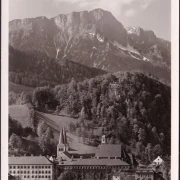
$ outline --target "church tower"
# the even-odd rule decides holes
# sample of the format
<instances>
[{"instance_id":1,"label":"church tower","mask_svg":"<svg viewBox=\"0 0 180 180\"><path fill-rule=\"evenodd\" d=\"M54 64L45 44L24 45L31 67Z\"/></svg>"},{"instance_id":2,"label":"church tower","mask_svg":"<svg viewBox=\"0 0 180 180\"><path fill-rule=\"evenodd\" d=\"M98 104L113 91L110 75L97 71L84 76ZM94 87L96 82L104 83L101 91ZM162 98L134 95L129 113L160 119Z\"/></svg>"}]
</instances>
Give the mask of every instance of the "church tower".
<instances>
[{"instance_id":1,"label":"church tower","mask_svg":"<svg viewBox=\"0 0 180 180\"><path fill-rule=\"evenodd\" d=\"M69 150L69 146L67 142L66 132L64 128L62 128L60 132L59 142L57 146L57 157L63 152L65 152Z\"/></svg>"},{"instance_id":2,"label":"church tower","mask_svg":"<svg viewBox=\"0 0 180 180\"><path fill-rule=\"evenodd\" d=\"M106 140L106 136L104 134L101 139L101 144L107 144Z\"/></svg>"}]
</instances>

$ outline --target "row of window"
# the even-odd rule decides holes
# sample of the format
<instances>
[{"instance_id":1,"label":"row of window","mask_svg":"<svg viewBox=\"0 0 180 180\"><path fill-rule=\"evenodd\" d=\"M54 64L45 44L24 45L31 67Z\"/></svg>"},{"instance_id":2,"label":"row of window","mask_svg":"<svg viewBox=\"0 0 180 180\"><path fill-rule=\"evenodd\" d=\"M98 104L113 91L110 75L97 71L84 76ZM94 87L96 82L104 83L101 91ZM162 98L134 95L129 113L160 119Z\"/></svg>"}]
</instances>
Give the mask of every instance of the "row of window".
<instances>
[{"instance_id":1,"label":"row of window","mask_svg":"<svg viewBox=\"0 0 180 180\"><path fill-rule=\"evenodd\" d=\"M85 166L71 167L73 166L69 167L68 166L64 168L69 169L106 169L106 166L100 166L102 167L96 166L91 166L87 167L89 166ZM114 168L119 168L119 166L110 166L108 167L109 169ZM126 166L121 166L121 169L127 169L130 167Z\"/></svg>"},{"instance_id":2,"label":"row of window","mask_svg":"<svg viewBox=\"0 0 180 180\"><path fill-rule=\"evenodd\" d=\"M153 175L147 175L146 175L141 174L137 176L141 177L151 177Z\"/></svg>"},{"instance_id":3,"label":"row of window","mask_svg":"<svg viewBox=\"0 0 180 180\"><path fill-rule=\"evenodd\" d=\"M24 178L51 178L51 176L26 176L25 174Z\"/></svg>"},{"instance_id":4,"label":"row of window","mask_svg":"<svg viewBox=\"0 0 180 180\"><path fill-rule=\"evenodd\" d=\"M15 168L20 169L20 168L23 169L24 168L25 169L29 169L31 167L32 169L36 168L43 169L43 168L50 169L51 167L52 166L9 166L11 170L12 169L17 169Z\"/></svg>"},{"instance_id":5,"label":"row of window","mask_svg":"<svg viewBox=\"0 0 180 180\"><path fill-rule=\"evenodd\" d=\"M27 174L25 173L29 174L32 173L32 174L36 173L34 174L42 174L40 173L45 174L43 173L48 174L52 173L50 172L52 171L35 171L29 172L31 171L9 171L10 173L11 175L11 173L16 174L16 173L17 172L17 174L24 174L22 173Z\"/></svg>"}]
</instances>

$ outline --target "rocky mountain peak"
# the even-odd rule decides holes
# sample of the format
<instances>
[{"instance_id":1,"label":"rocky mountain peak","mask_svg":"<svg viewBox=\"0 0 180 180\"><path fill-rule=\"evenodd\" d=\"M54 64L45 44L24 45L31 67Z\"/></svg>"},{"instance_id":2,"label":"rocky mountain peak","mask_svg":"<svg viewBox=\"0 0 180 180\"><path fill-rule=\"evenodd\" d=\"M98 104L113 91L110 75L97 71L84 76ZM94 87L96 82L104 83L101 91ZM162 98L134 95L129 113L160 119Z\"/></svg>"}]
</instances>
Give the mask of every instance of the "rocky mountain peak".
<instances>
[{"instance_id":1,"label":"rocky mountain peak","mask_svg":"<svg viewBox=\"0 0 180 180\"><path fill-rule=\"evenodd\" d=\"M149 67L151 63L157 66L170 67L170 42L164 41L161 39L157 38L153 31L143 29L139 27L129 27L125 29L121 22L120 22L109 12L102 9L93 9L95 10L87 11L74 12L67 14L61 14L50 19L43 17L32 18L21 20L17 20L9 22L9 27L10 45L17 49L28 51L30 50L34 50L42 52L58 61L62 61L64 57L65 57L73 61L87 66L94 67L110 71L116 71L123 70L127 68L134 68L137 64L138 68L144 63Z\"/></svg>"}]
</instances>

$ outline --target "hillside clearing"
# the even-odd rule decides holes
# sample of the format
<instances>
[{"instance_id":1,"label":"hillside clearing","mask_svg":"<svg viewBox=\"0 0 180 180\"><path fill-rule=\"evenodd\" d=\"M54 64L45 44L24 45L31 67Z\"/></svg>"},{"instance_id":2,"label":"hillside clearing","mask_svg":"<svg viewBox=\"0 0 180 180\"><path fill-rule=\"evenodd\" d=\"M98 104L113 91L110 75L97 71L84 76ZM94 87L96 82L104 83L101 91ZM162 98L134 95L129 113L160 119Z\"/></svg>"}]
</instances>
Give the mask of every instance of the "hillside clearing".
<instances>
[{"instance_id":1,"label":"hillside clearing","mask_svg":"<svg viewBox=\"0 0 180 180\"><path fill-rule=\"evenodd\" d=\"M12 91L15 93L20 94L23 92L31 92L35 89L34 88L22 85L13 83L14 82L9 82L9 92L13 92Z\"/></svg>"},{"instance_id":2,"label":"hillside clearing","mask_svg":"<svg viewBox=\"0 0 180 180\"><path fill-rule=\"evenodd\" d=\"M14 119L20 122L23 127L30 127L30 120L29 107L26 105L13 105L9 106L9 115Z\"/></svg>"}]
</instances>

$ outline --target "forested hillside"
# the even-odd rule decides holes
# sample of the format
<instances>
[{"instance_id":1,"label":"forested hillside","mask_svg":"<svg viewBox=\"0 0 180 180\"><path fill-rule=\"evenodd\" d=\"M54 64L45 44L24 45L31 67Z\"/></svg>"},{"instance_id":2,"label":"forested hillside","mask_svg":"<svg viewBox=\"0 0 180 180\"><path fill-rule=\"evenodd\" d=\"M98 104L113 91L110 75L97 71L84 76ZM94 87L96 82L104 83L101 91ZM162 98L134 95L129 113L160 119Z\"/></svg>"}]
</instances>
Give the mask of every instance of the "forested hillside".
<instances>
[{"instance_id":1,"label":"forested hillside","mask_svg":"<svg viewBox=\"0 0 180 180\"><path fill-rule=\"evenodd\" d=\"M69 83L73 77L76 81L81 81L85 78L89 78L106 73L105 71L94 68L87 67L71 61L64 59L60 64L54 60L54 59L47 56L47 55L37 51L22 52L18 50L14 49L10 46L9 49L9 80L14 83L34 87L48 85L54 86L55 85L65 83Z\"/></svg>"},{"instance_id":2,"label":"forested hillside","mask_svg":"<svg viewBox=\"0 0 180 180\"><path fill-rule=\"evenodd\" d=\"M56 113L62 110L70 114L77 115L81 118L82 122L80 126L85 126L82 128L87 128L83 121L88 121L99 127L103 127L102 134L106 134L111 142L116 143L123 142L136 149L136 156L143 161L147 163L152 161L152 159L161 154L165 155L170 154L170 116L171 112L170 99L170 87L161 83L150 76L147 76L141 73L132 73L127 72L123 73L109 74L83 81L78 83L74 79L68 84L56 86L55 88L51 89L47 87L36 89L33 94L33 102L36 106L36 108L50 108L57 106Z\"/></svg>"}]
</instances>

